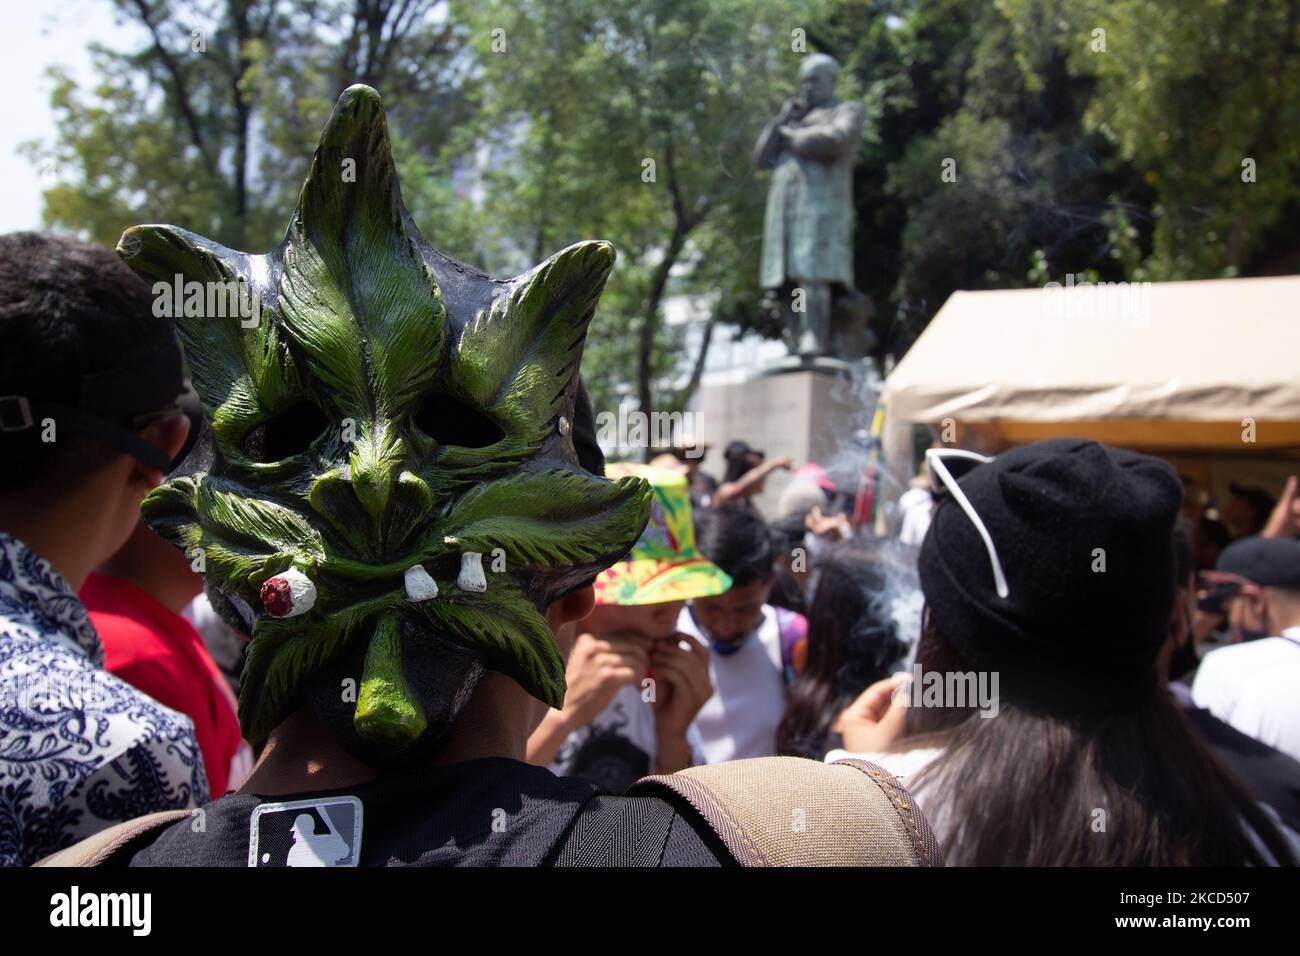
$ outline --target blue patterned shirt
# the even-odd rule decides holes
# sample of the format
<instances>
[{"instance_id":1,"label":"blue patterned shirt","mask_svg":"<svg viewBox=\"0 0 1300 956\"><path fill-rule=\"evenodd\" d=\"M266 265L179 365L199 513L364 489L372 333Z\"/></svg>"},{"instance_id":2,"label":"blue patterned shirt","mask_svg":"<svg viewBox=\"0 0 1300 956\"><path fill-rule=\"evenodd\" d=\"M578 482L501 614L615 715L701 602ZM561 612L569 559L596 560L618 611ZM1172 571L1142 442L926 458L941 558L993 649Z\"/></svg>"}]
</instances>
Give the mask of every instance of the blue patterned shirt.
<instances>
[{"instance_id":1,"label":"blue patterned shirt","mask_svg":"<svg viewBox=\"0 0 1300 956\"><path fill-rule=\"evenodd\" d=\"M115 823L155 811L192 807L207 798L208 786L191 721L103 670L103 647L78 597L51 565L17 539L0 532L0 866L26 865Z\"/></svg>"}]
</instances>

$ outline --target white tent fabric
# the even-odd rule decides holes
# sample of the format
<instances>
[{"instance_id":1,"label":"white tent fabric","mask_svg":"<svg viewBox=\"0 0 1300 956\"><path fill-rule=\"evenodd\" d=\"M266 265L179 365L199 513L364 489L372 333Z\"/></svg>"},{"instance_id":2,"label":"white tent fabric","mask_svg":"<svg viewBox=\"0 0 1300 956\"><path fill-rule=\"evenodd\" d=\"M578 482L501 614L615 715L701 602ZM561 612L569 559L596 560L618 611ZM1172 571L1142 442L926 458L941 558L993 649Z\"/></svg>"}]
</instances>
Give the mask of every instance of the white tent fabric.
<instances>
[{"instance_id":1,"label":"white tent fabric","mask_svg":"<svg viewBox=\"0 0 1300 956\"><path fill-rule=\"evenodd\" d=\"M1008 445L1058 435L1079 435L1151 451L1275 453L1300 449L1300 276L954 293L885 382L884 457L899 474L911 466L911 425L919 422L941 427L946 421ZM1249 435L1243 421L1255 423Z\"/></svg>"}]
</instances>

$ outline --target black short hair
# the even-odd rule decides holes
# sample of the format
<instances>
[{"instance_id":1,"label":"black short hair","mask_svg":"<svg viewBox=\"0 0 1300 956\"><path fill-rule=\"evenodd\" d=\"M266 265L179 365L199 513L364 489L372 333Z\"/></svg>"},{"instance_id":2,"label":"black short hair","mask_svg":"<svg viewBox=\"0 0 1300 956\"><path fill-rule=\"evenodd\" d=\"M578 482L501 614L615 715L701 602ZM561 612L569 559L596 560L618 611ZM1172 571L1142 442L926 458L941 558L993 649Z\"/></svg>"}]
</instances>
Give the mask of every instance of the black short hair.
<instances>
[{"instance_id":1,"label":"black short hair","mask_svg":"<svg viewBox=\"0 0 1300 956\"><path fill-rule=\"evenodd\" d=\"M763 452L754 449L745 442L733 439L727 446L723 456L726 462L723 483L733 482L738 480L755 466L749 462L750 456L757 455L761 460L765 457Z\"/></svg>"},{"instance_id":2,"label":"black short hair","mask_svg":"<svg viewBox=\"0 0 1300 956\"><path fill-rule=\"evenodd\" d=\"M17 232L0 235L0 397L10 394L75 405L84 376L125 366L158 350L173 333L170 320L153 315L151 287L127 267L112 250L76 239L39 232ZM0 452L6 465L0 472L0 491L16 491L42 485L56 492L115 460L120 453L87 436L58 433L56 442L42 442L40 427L22 431L0 432Z\"/></svg>"},{"instance_id":3,"label":"black short hair","mask_svg":"<svg viewBox=\"0 0 1300 956\"><path fill-rule=\"evenodd\" d=\"M697 546L704 555L732 578L733 587L743 587L756 580L768 577L774 572L775 547L772 532L764 520L755 511L739 508L701 509L696 515L696 530Z\"/></svg>"},{"instance_id":4,"label":"black short hair","mask_svg":"<svg viewBox=\"0 0 1300 956\"><path fill-rule=\"evenodd\" d=\"M1194 570L1194 559L1192 551L1192 541L1195 535L1195 531L1190 521L1181 514L1176 521L1173 534L1174 538L1174 550L1176 579L1178 587L1186 587Z\"/></svg>"},{"instance_id":5,"label":"black short hair","mask_svg":"<svg viewBox=\"0 0 1300 956\"><path fill-rule=\"evenodd\" d=\"M1229 489L1232 496L1244 500L1251 510L1254 527L1251 531L1256 532L1266 525L1276 505L1276 499L1263 489L1257 487L1245 486L1235 483L1231 483Z\"/></svg>"}]
</instances>

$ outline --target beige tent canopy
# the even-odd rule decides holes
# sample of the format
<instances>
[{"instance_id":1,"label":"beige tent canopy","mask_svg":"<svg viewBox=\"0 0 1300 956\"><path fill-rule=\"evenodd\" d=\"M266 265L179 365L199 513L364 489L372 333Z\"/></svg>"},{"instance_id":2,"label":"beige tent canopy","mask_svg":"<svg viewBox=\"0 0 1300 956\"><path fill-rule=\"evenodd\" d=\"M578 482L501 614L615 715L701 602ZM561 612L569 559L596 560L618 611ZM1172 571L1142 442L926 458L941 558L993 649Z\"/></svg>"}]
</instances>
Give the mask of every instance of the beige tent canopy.
<instances>
[{"instance_id":1,"label":"beige tent canopy","mask_svg":"<svg viewBox=\"0 0 1300 956\"><path fill-rule=\"evenodd\" d=\"M887 379L884 391L884 455L896 475L912 473L912 425L925 424L954 434L957 445L991 450L1062 434L1088 437L1177 459L1236 456L1290 457L1300 455L1300 276L1143 284L1086 285L1040 289L954 293Z\"/></svg>"}]
</instances>

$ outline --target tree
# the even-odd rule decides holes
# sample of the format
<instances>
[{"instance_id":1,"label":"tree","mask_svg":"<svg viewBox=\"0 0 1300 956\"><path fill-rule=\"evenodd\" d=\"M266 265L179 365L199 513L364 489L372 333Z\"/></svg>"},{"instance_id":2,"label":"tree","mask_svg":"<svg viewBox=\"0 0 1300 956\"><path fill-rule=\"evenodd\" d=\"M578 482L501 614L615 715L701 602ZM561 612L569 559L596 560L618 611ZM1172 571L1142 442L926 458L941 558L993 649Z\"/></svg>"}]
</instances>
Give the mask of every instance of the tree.
<instances>
[{"instance_id":1,"label":"tree","mask_svg":"<svg viewBox=\"0 0 1300 956\"><path fill-rule=\"evenodd\" d=\"M447 104L458 102L455 53L460 43L442 0L138 0L110 0L121 18L139 27L140 46L127 52L92 46L92 62L99 79L92 89L82 89L66 74L56 73L52 104L60 133L53 145L29 145L31 156L60 170L60 181L45 193L46 223L77 231L113 244L124 227L140 222L178 222L238 249L265 249L279 238L285 209L292 208L321 124L342 88L359 78L401 94L402 128L435 148L460 118Z\"/></svg>"},{"instance_id":2,"label":"tree","mask_svg":"<svg viewBox=\"0 0 1300 956\"><path fill-rule=\"evenodd\" d=\"M792 49L792 31L810 22L804 3L742 0L581 0L564 4L491 0L466 15L481 67L479 110L470 136L497 149L497 161L484 171L485 208L493 212L489 254L496 271L509 272L571 242L593 236L612 241L621 255L589 344L590 359L616 375L590 379L594 402L605 407L630 390L643 410L679 407L696 387L704 356L695 355L689 380L673 388L681 347L663 323L663 302L670 292L706 294L714 320L754 315L761 299L757 278L764 192L749 164L749 152L763 121L792 87L801 53Z\"/></svg>"},{"instance_id":3,"label":"tree","mask_svg":"<svg viewBox=\"0 0 1300 956\"><path fill-rule=\"evenodd\" d=\"M1145 210L1146 189L1106 138L1085 128L1082 118L1094 86L1093 78L1072 73L1055 18L1026 15L1018 19L994 0L919 0L867 6L846 2L831 7L816 41L847 64L863 87L873 135L865 145L855 175L857 281L876 301L877 360L902 354L953 290L1023 286L1066 271L1099 270L1110 278L1122 278L1123 264L1113 257L1113 213L1118 209Z\"/></svg>"},{"instance_id":4,"label":"tree","mask_svg":"<svg viewBox=\"0 0 1300 956\"><path fill-rule=\"evenodd\" d=\"M1210 0L1086 0L1061 11L1061 40L1076 71L1097 78L1097 91L1085 114L1088 126L1108 138L1154 189L1154 234L1141 268L1144 279L1203 278L1248 272L1253 257L1268 250L1269 240L1283 234L1294 244L1300 236L1300 60L1300 0L1255 0L1247 5ZM1021 0L1009 5L1022 21L1037 4Z\"/></svg>"},{"instance_id":5,"label":"tree","mask_svg":"<svg viewBox=\"0 0 1300 956\"><path fill-rule=\"evenodd\" d=\"M1197 278L1256 271L1276 249L1300 248L1300 0L1261 0L1246 7L1217 0L573 0L489 0L473 5L434 0L106 0L140 29L138 49L92 51L100 82L86 89L60 76L53 98L60 137L32 154L62 175L46 196L46 220L112 243L126 224L179 222L237 248L264 249L277 240L284 210L292 207L319 127L341 87L358 79L377 86L389 102L393 145L407 206L440 249L497 275L512 275L580 238L609 238L621 254L587 347L586 374L598 408L633 396L645 410L676 410L696 389L713 329L723 323L776 336L780 328L762 308L758 272L766 182L750 165L749 150L762 124L794 90L799 61L808 51L828 52L844 66L839 95L863 100L868 119L855 171L856 283L876 301L877 359L902 354L954 289L1030 286L1074 272L1114 280ZM707 305L704 347L686 356L680 329L664 323L664 301L682 293Z\"/></svg>"}]
</instances>

